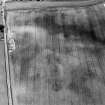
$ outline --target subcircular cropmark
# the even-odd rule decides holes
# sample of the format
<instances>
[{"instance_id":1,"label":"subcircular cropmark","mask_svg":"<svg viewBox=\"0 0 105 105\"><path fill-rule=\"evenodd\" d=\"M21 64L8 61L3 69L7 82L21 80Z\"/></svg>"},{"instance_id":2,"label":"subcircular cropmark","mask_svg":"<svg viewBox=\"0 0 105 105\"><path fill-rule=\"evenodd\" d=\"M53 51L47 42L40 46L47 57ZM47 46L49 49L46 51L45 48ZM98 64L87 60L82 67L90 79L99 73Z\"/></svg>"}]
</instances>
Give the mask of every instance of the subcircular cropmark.
<instances>
[{"instance_id":1,"label":"subcircular cropmark","mask_svg":"<svg viewBox=\"0 0 105 105\"><path fill-rule=\"evenodd\" d=\"M48 82L49 85L51 90L55 92L58 92L62 90L63 88L63 81L59 78L60 79L56 78L55 78L53 79L49 79Z\"/></svg>"}]
</instances>

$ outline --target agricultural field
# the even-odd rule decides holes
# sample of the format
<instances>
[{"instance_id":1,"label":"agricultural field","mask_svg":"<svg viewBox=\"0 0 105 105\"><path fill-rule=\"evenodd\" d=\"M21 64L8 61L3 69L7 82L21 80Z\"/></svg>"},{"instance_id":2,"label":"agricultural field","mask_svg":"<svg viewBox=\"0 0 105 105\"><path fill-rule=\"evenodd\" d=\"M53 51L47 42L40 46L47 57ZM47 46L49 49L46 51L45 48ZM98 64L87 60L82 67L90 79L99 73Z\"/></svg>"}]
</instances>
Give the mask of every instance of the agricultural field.
<instances>
[{"instance_id":1,"label":"agricultural field","mask_svg":"<svg viewBox=\"0 0 105 105\"><path fill-rule=\"evenodd\" d=\"M8 105L8 100L7 89L6 76L5 63L4 49L4 42L2 41L0 41L0 105Z\"/></svg>"},{"instance_id":2,"label":"agricultural field","mask_svg":"<svg viewBox=\"0 0 105 105\"><path fill-rule=\"evenodd\" d=\"M7 35L8 41L8 45L10 70L10 74L12 82L11 86L12 86L13 99L14 105L105 105L105 45L105 9L104 5L98 5L96 6L87 7L79 8L59 8L49 9L23 10L11 11L7 12L7 16L6 20L8 29Z\"/></svg>"}]
</instances>

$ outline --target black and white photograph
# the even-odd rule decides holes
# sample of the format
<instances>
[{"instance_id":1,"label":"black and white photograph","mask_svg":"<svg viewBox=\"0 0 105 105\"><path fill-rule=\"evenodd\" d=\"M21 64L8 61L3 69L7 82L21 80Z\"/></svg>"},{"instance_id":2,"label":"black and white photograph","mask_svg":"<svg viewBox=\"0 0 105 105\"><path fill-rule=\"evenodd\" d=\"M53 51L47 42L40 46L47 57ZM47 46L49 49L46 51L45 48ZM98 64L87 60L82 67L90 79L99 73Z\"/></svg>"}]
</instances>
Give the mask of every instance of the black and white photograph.
<instances>
[{"instance_id":1,"label":"black and white photograph","mask_svg":"<svg viewBox=\"0 0 105 105\"><path fill-rule=\"evenodd\" d=\"M1 0L0 5L0 56L1 60L0 65L0 105L105 105L105 0Z\"/></svg>"}]
</instances>

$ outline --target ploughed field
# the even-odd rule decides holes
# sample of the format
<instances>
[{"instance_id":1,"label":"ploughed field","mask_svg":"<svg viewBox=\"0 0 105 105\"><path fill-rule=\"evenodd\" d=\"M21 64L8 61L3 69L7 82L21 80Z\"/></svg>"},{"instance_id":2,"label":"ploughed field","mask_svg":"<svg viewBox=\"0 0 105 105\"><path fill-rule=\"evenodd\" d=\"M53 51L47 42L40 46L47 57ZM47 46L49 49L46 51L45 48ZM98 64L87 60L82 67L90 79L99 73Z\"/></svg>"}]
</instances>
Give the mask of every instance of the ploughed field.
<instances>
[{"instance_id":1,"label":"ploughed field","mask_svg":"<svg viewBox=\"0 0 105 105\"><path fill-rule=\"evenodd\" d=\"M87 8L65 8L41 10L32 11L30 10L24 11L26 10L16 11L18 12L11 11L7 13L8 37L10 71L11 71L13 100L16 105L105 105L105 100L104 102L105 94L105 48L104 50L105 44L105 34L104 30L105 26L105 14L104 12L105 8L101 5L91 7Z\"/></svg>"}]
</instances>

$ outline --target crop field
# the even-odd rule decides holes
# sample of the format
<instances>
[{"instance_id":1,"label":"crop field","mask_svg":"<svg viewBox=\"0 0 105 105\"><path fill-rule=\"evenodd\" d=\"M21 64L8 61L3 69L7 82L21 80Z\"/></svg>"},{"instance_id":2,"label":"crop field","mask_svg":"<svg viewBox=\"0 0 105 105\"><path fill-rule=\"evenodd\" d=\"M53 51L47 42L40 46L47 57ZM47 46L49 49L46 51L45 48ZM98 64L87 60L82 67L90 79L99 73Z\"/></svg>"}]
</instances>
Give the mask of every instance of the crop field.
<instances>
[{"instance_id":1,"label":"crop field","mask_svg":"<svg viewBox=\"0 0 105 105\"><path fill-rule=\"evenodd\" d=\"M58 8L41 10L41 9L9 11L7 13L6 23L8 28L7 37L8 35L8 45L10 70L12 91L14 105L105 105L105 62L105 7L102 5L95 6L79 8Z\"/></svg>"},{"instance_id":2,"label":"crop field","mask_svg":"<svg viewBox=\"0 0 105 105\"><path fill-rule=\"evenodd\" d=\"M1 59L0 64L0 105L8 105L8 100L7 93L7 89L6 76L5 66L5 62L4 49L4 42L2 41L0 41L0 61Z\"/></svg>"}]
</instances>

